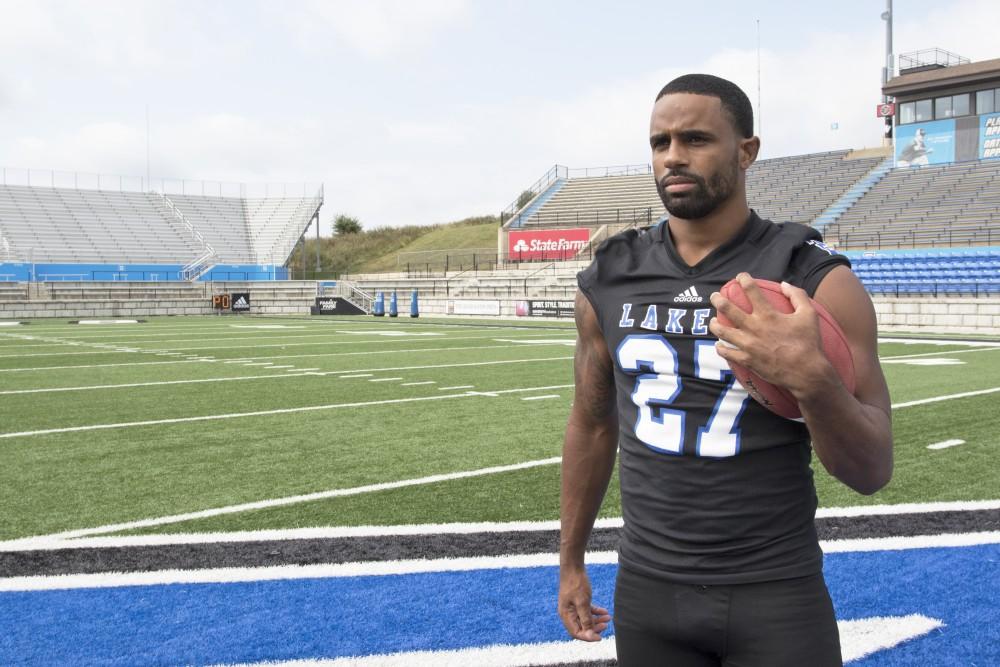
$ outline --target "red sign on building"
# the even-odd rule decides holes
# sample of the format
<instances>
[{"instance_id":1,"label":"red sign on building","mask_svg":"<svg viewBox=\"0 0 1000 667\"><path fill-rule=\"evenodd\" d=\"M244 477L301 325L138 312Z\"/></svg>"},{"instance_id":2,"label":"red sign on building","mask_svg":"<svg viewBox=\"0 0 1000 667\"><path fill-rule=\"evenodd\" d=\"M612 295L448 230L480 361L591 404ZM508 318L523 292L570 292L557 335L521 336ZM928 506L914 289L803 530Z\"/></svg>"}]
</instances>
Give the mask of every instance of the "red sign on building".
<instances>
[{"instance_id":1,"label":"red sign on building","mask_svg":"<svg viewBox=\"0 0 1000 667\"><path fill-rule=\"evenodd\" d=\"M527 261L572 259L588 244L590 237L590 231L586 227L569 229L526 231L511 231L508 235L508 251L510 259L514 261Z\"/></svg>"},{"instance_id":2,"label":"red sign on building","mask_svg":"<svg viewBox=\"0 0 1000 667\"><path fill-rule=\"evenodd\" d=\"M881 118L890 117L894 116L895 110L895 103L883 103L878 105L877 106L877 117Z\"/></svg>"}]
</instances>

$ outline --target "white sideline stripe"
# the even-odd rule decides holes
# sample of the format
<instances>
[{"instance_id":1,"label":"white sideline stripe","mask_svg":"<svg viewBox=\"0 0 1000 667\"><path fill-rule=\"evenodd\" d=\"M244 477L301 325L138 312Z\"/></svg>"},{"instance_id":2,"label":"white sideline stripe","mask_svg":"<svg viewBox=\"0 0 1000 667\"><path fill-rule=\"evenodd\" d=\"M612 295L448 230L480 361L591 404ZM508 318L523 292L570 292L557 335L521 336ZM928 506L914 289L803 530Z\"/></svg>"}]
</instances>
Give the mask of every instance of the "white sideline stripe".
<instances>
[{"instance_id":1,"label":"white sideline stripe","mask_svg":"<svg viewBox=\"0 0 1000 667\"><path fill-rule=\"evenodd\" d=\"M403 383L399 386L418 386L436 384L436 381L419 381L417 382L413 382Z\"/></svg>"},{"instance_id":2,"label":"white sideline stripe","mask_svg":"<svg viewBox=\"0 0 1000 667\"><path fill-rule=\"evenodd\" d=\"M555 398L559 398L561 396L558 394L547 394L549 395L544 395L528 397L524 397L520 400L525 401L529 401L549 399Z\"/></svg>"},{"instance_id":3,"label":"white sideline stripe","mask_svg":"<svg viewBox=\"0 0 1000 667\"><path fill-rule=\"evenodd\" d=\"M158 546L164 545L286 540L429 535L553 531L560 530L559 520L540 521L488 522L429 524L408 524L369 526L317 527L289 529L267 529L250 531L107 536L88 537L68 540L45 537L31 537L0 543L0 552L42 549L70 549L104 547ZM821 508L816 513L817 518L897 515L952 511L976 511L1000 509L1000 500L985 500L845 507ZM594 529L621 528L624 524L622 517L597 518Z\"/></svg>"},{"instance_id":4,"label":"white sideline stripe","mask_svg":"<svg viewBox=\"0 0 1000 667\"><path fill-rule=\"evenodd\" d=\"M616 657L616 641L614 635L603 638L600 642L562 641L535 643L494 645L462 649L411 651L397 653L322 659L303 659L276 662L242 663L214 667L398 667L402 665L413 667L537 667L566 663L609 661Z\"/></svg>"},{"instance_id":5,"label":"white sideline stripe","mask_svg":"<svg viewBox=\"0 0 1000 667\"><path fill-rule=\"evenodd\" d=\"M988 389L972 391L917 400L894 404L890 407L894 409L902 408L939 402L949 400L976 396L985 395L1000 392L1000 387L994 387Z\"/></svg>"},{"instance_id":6,"label":"white sideline stripe","mask_svg":"<svg viewBox=\"0 0 1000 667\"><path fill-rule=\"evenodd\" d=\"M458 649L428 650L323 659L300 659L276 662L244 663L216 667L395 667L402 665L418 667L527 667L570 663L608 661L616 659L616 636L608 635L599 642L563 641L509 645L504 644ZM942 621L918 614L904 616L876 617L837 621L843 662L848 663L919 637L945 625Z\"/></svg>"},{"instance_id":7,"label":"white sideline stripe","mask_svg":"<svg viewBox=\"0 0 1000 667\"><path fill-rule=\"evenodd\" d=\"M462 385L458 386L443 387L439 388L440 391L453 390L466 389L470 389L474 388L474 385Z\"/></svg>"},{"instance_id":8,"label":"white sideline stripe","mask_svg":"<svg viewBox=\"0 0 1000 667\"><path fill-rule=\"evenodd\" d=\"M155 425L183 423L251 417L356 407L364 407L456 398L465 398L482 395L476 392L467 392L460 394L454 394L373 401L287 408L239 413L234 413L116 423L48 429L20 432L0 433L0 439L61 433L91 431ZM570 388L574 385L556 385L551 386L498 390L484 395L495 396L499 394L516 393L541 390Z\"/></svg>"},{"instance_id":9,"label":"white sideline stripe","mask_svg":"<svg viewBox=\"0 0 1000 667\"><path fill-rule=\"evenodd\" d=\"M295 368L295 366L293 365L272 365L268 370L278 369L282 369ZM274 377L276 376L272 376L270 377Z\"/></svg>"},{"instance_id":10,"label":"white sideline stripe","mask_svg":"<svg viewBox=\"0 0 1000 667\"><path fill-rule=\"evenodd\" d=\"M513 348L524 349L524 345L490 345L486 346L474 346L443 348L431 348L400 350L380 350L349 352L299 354L293 355L268 355L260 357L246 357L223 361L221 363L239 363L246 361L265 359L286 359L310 357L352 356L365 355L437 352L447 352L473 350L502 349L509 349ZM106 364L91 364L0 369L0 372L14 372L39 371L113 367L179 363L187 363L183 361L151 361L147 362L125 362Z\"/></svg>"},{"instance_id":11,"label":"white sideline stripe","mask_svg":"<svg viewBox=\"0 0 1000 667\"><path fill-rule=\"evenodd\" d=\"M979 501L954 501L919 503L905 503L881 505L821 508L817 509L816 518L848 517L907 514L914 513L927 513L953 511L979 511L1000 509L1000 500L983 500Z\"/></svg>"},{"instance_id":12,"label":"white sideline stripe","mask_svg":"<svg viewBox=\"0 0 1000 667\"><path fill-rule=\"evenodd\" d=\"M959 439L952 439L928 445L926 449L935 450L940 450L952 447L961 445L966 443L966 441Z\"/></svg>"},{"instance_id":13,"label":"white sideline stripe","mask_svg":"<svg viewBox=\"0 0 1000 667\"><path fill-rule=\"evenodd\" d=\"M347 563L188 570L168 570L148 572L108 572L92 574L49 575L0 578L0 592L30 591L201 583L227 583L256 581L403 575L407 574L517 568L558 567L559 553L539 553L497 556L358 562ZM820 542L824 553L834 553L962 547L1000 543L1000 530L991 532L833 541ZM617 564L617 552L613 551L587 552L586 561L589 565L604 564Z\"/></svg>"},{"instance_id":14,"label":"white sideline stripe","mask_svg":"<svg viewBox=\"0 0 1000 667\"><path fill-rule=\"evenodd\" d=\"M338 376L342 379L350 379L361 378L372 377L373 373L364 373L360 374L344 375Z\"/></svg>"},{"instance_id":15,"label":"white sideline stripe","mask_svg":"<svg viewBox=\"0 0 1000 667\"><path fill-rule=\"evenodd\" d=\"M19 321L0 321L0 326L17 326L23 324Z\"/></svg>"},{"instance_id":16,"label":"white sideline stripe","mask_svg":"<svg viewBox=\"0 0 1000 667\"><path fill-rule=\"evenodd\" d=\"M502 473L561 463L561 457L550 458L492 467L440 474L417 478L323 491L274 499L246 503L187 513L71 531L3 543L4 548L12 544L75 538L147 527L171 524L196 519L207 518L246 511L270 508L333 498L358 495L362 494Z\"/></svg>"},{"instance_id":17,"label":"white sideline stripe","mask_svg":"<svg viewBox=\"0 0 1000 667\"><path fill-rule=\"evenodd\" d=\"M387 377L385 378L374 378L367 381L372 382L379 382L396 381L404 379L400 377Z\"/></svg>"}]
</instances>

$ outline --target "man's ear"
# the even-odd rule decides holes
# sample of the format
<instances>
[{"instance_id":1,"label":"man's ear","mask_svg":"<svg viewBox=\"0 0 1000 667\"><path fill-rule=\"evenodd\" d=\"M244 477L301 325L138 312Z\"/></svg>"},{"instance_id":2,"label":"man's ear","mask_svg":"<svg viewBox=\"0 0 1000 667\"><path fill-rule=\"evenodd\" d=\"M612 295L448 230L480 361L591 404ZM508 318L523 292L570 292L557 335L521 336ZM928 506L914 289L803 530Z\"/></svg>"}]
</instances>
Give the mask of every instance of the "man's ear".
<instances>
[{"instance_id":1,"label":"man's ear","mask_svg":"<svg viewBox=\"0 0 1000 667\"><path fill-rule=\"evenodd\" d=\"M754 136L740 141L740 166L743 170L747 170L756 161L760 147L760 140L758 136Z\"/></svg>"}]
</instances>

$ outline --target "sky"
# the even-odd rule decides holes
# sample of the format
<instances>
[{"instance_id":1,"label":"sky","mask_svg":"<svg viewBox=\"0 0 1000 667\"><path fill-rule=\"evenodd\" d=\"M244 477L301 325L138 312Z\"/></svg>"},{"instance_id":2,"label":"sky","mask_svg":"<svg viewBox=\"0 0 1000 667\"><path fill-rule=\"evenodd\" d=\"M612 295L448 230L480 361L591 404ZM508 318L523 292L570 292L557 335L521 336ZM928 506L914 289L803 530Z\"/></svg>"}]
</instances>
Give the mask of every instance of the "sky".
<instances>
[{"instance_id":1,"label":"sky","mask_svg":"<svg viewBox=\"0 0 1000 667\"><path fill-rule=\"evenodd\" d=\"M821 2L670 2L574 0L159 0L0 0L0 167L138 176L149 172L153 178L259 183L324 183L325 198L319 231L329 235L332 218L340 212L358 218L365 228L436 223L499 212L555 164L576 168L649 163L648 124L653 97L668 80L691 71L728 77L746 90L758 114L763 158L880 145L882 126L876 115L884 50L884 0L841 0ZM894 53L939 47L977 61L999 57L1000 2L993 0L894 0ZM760 94L758 99L758 20L760 51Z\"/></svg>"}]
</instances>

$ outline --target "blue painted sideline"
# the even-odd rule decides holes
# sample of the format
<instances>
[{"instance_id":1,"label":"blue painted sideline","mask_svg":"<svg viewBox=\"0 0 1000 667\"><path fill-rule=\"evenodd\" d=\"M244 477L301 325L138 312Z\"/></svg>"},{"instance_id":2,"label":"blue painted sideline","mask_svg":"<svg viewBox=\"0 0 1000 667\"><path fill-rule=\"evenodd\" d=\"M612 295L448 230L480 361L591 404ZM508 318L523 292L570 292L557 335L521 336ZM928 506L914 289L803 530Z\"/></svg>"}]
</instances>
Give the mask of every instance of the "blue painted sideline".
<instances>
[{"instance_id":1,"label":"blue painted sideline","mask_svg":"<svg viewBox=\"0 0 1000 667\"><path fill-rule=\"evenodd\" d=\"M842 195L813 221L812 226L822 233L826 226L835 222L892 169L893 165L893 157L888 157Z\"/></svg>"},{"instance_id":2,"label":"blue painted sideline","mask_svg":"<svg viewBox=\"0 0 1000 667\"><path fill-rule=\"evenodd\" d=\"M563 178L559 178L554 181L542 192L531 201L528 206L516 215L512 220L510 227L515 228L523 227L524 220L528 219L533 215L557 192L562 188L567 179Z\"/></svg>"}]
</instances>

